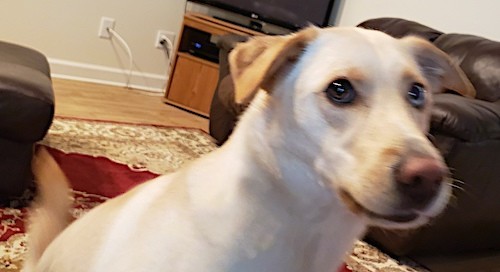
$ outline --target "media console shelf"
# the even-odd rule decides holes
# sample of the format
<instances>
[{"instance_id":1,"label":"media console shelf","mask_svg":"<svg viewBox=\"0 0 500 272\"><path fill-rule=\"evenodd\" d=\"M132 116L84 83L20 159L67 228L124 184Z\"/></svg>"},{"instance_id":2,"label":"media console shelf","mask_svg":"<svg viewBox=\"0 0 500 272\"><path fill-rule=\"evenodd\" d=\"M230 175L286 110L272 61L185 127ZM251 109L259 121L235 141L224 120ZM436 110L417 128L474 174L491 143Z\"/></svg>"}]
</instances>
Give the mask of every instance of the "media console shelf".
<instances>
[{"instance_id":1,"label":"media console shelf","mask_svg":"<svg viewBox=\"0 0 500 272\"><path fill-rule=\"evenodd\" d=\"M172 68L170 72L169 81L165 94L164 102L190 111L206 117L208 117L212 98L218 82L219 67L217 61L218 54L215 54L215 59L199 54L194 53L189 50L190 46L199 39L206 37L210 39L217 36L229 34L250 35L261 35L263 34L247 28L236 25L201 14L193 13L187 13L184 17L182 28L178 36L179 38L176 47Z\"/></svg>"}]
</instances>

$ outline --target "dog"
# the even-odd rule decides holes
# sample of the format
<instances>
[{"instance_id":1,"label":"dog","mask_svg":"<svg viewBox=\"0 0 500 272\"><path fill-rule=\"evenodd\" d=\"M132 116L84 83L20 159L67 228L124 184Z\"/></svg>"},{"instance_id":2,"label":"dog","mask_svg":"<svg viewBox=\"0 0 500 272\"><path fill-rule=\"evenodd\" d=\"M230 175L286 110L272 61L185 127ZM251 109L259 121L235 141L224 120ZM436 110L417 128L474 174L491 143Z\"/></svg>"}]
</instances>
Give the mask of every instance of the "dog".
<instances>
[{"instance_id":1,"label":"dog","mask_svg":"<svg viewBox=\"0 0 500 272\"><path fill-rule=\"evenodd\" d=\"M235 99L239 104L252 101L229 140L217 150L193 162L174 173L162 176L138 186L130 191L97 207L73 223L68 223L67 183L46 156L40 155L34 170L39 177L41 196L32 212L29 231L29 247L25 271L75 272L144 271L181 271L185 272L222 271L325 272L337 269L348 251L369 226L397 229L415 228L427 223L445 209L451 193L451 181L448 170L440 154L427 137L429 127L433 93L452 90L466 96L474 96L474 89L461 70L442 52L426 41L413 37L395 39L381 32L356 28L309 28L284 36L261 36L236 46L230 55L231 72L235 87Z\"/></svg>"}]
</instances>

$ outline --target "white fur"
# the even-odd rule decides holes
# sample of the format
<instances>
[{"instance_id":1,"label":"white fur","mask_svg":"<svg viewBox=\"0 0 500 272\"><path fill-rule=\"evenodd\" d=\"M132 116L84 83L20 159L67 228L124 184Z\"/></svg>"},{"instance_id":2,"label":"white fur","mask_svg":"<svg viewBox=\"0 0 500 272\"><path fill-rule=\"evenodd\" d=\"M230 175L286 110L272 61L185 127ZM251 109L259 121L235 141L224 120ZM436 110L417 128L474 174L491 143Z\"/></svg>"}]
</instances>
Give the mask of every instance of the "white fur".
<instances>
[{"instance_id":1,"label":"white fur","mask_svg":"<svg viewBox=\"0 0 500 272\"><path fill-rule=\"evenodd\" d=\"M429 116L428 109L419 111L411 107L405 99L407 83L404 72L410 71L416 81L427 83L411 54L401 42L379 33L367 31L341 29L337 30L318 30L320 35L307 46L302 56L276 84L271 94L261 91L243 116L230 140L222 147L175 173L159 177L99 206L72 224L49 245L33 271L68 272L151 271L177 271L188 272L215 271L249 272L262 271L285 272L316 272L335 271L355 240L360 238L369 224L390 227L417 227L443 210L449 195L449 186L443 186L440 194L418 220L403 224L374 219L350 210L337 194L340 188L347 190L364 206L384 215L401 212L393 208L395 191L389 167L402 157L414 152L442 160L440 156L425 137ZM336 106L326 99L322 90L337 77L350 77L354 70L364 76L358 81L353 80L361 101L355 106ZM393 155L384 157L384 151L391 148L397 150Z\"/></svg>"}]
</instances>

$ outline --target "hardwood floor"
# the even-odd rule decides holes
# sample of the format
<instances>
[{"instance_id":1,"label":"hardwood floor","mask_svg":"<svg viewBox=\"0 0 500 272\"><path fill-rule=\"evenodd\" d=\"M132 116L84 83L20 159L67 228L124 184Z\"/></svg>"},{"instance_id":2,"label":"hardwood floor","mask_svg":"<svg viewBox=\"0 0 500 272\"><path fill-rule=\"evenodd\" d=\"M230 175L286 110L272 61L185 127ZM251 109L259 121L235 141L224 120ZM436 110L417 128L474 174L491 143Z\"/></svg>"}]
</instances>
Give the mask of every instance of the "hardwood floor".
<instances>
[{"instance_id":1,"label":"hardwood floor","mask_svg":"<svg viewBox=\"0 0 500 272\"><path fill-rule=\"evenodd\" d=\"M60 79L53 79L53 85L56 102L55 116L83 118L87 119L135 123L175 126L199 128L208 131L208 119L187 112L166 104L162 100L162 94L151 93L143 91L105 85Z\"/></svg>"}]
</instances>

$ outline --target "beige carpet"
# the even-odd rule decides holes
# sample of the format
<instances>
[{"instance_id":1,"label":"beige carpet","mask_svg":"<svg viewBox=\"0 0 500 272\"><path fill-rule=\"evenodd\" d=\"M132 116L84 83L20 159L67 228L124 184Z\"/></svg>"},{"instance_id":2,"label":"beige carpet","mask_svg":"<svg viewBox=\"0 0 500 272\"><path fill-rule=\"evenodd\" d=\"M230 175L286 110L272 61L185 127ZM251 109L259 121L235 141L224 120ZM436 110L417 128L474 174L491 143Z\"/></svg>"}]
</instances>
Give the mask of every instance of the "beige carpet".
<instances>
[{"instance_id":1,"label":"beige carpet","mask_svg":"<svg viewBox=\"0 0 500 272\"><path fill-rule=\"evenodd\" d=\"M195 129L189 129L115 123L56 118L43 144L66 153L74 153L107 158L117 163L128 165L133 171L148 171L158 174L163 174L173 171L188 161L195 159L217 148L206 133ZM9 209L0 209L0 214L9 220L1 220L0 231L10 231L14 233L7 240L0 242L0 271L19 271L22 260L26 250L26 235L19 230L15 230L16 221L23 220L25 210ZM352 253L346 259L347 266L350 270L358 272L371 272L375 271L392 272L407 272L426 271L401 264L368 244L360 241L356 244ZM106 199L97 195L90 195L83 192L75 192L75 199L79 204L73 213L77 217Z\"/></svg>"}]
</instances>

